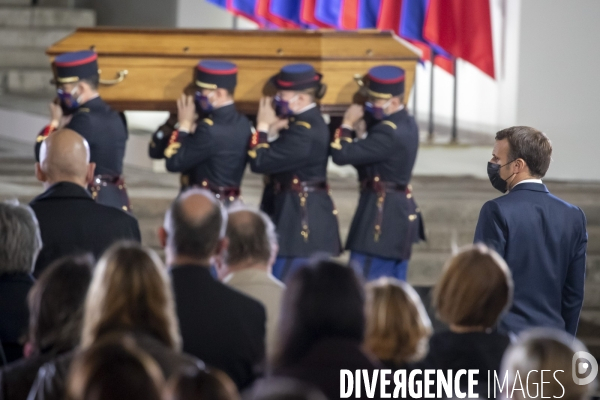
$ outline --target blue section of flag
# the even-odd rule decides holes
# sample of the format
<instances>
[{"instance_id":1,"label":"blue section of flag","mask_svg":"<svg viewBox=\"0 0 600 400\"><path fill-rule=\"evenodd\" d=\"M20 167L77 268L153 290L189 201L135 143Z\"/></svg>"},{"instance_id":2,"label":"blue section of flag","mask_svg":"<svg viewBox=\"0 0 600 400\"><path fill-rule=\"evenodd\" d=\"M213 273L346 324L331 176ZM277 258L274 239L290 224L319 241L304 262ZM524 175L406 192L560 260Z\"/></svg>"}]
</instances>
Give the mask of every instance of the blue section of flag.
<instances>
[{"instance_id":1,"label":"blue section of flag","mask_svg":"<svg viewBox=\"0 0 600 400\"><path fill-rule=\"evenodd\" d=\"M381 0L360 0L359 4L358 17L358 28L374 28L377 26L377 22Z\"/></svg>"},{"instance_id":2,"label":"blue section of flag","mask_svg":"<svg viewBox=\"0 0 600 400\"><path fill-rule=\"evenodd\" d=\"M232 0L232 5L234 9L242 13L256 18L255 12L256 4L256 0Z\"/></svg>"},{"instance_id":3,"label":"blue section of flag","mask_svg":"<svg viewBox=\"0 0 600 400\"><path fill-rule=\"evenodd\" d=\"M208 2L224 8L226 8L226 6L227 0L205 0Z\"/></svg>"},{"instance_id":4,"label":"blue section of flag","mask_svg":"<svg viewBox=\"0 0 600 400\"><path fill-rule=\"evenodd\" d=\"M342 5L342 0L316 0L315 9L314 13L316 18L320 21L326 24L338 27L340 26L340 12Z\"/></svg>"},{"instance_id":5,"label":"blue section of flag","mask_svg":"<svg viewBox=\"0 0 600 400\"><path fill-rule=\"evenodd\" d=\"M271 0L269 9L270 13L288 21L290 21L298 25L302 25L300 18L301 0Z\"/></svg>"},{"instance_id":6,"label":"blue section of flag","mask_svg":"<svg viewBox=\"0 0 600 400\"><path fill-rule=\"evenodd\" d=\"M425 40L423 36L423 28L426 14L429 4L429 0L403 0L402 7L402 11L399 32L401 37L412 40L421 42L429 45L434 50L436 54L450 59L453 57L438 46L432 45Z\"/></svg>"}]
</instances>

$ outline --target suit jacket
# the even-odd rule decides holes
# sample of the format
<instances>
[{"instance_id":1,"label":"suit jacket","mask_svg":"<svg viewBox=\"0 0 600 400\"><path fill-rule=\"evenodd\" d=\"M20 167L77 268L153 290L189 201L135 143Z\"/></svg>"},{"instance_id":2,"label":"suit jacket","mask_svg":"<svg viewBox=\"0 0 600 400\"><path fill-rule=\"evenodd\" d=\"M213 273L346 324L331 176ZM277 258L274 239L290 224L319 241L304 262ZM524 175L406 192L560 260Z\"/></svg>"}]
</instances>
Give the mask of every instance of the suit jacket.
<instances>
[{"instance_id":1,"label":"suit jacket","mask_svg":"<svg viewBox=\"0 0 600 400\"><path fill-rule=\"evenodd\" d=\"M30 204L36 215L39 223L43 245L35 266L34 275L38 276L51 262L63 256L76 253L92 253L97 259L112 244L119 240L129 240L140 241L141 237L137 220L131 215L116 208L96 203L85 189L73 183L67 182L60 182L53 185L33 200Z\"/></svg>"},{"instance_id":2,"label":"suit jacket","mask_svg":"<svg viewBox=\"0 0 600 400\"><path fill-rule=\"evenodd\" d=\"M0 276L0 344L3 348L8 363L12 362L23 357L23 347L21 343L22 336L27 333L27 329L29 321L29 313L26 300L29 291L34 283L34 279L30 274L20 273L14 274L4 274Z\"/></svg>"},{"instance_id":3,"label":"suit jacket","mask_svg":"<svg viewBox=\"0 0 600 400\"><path fill-rule=\"evenodd\" d=\"M414 119L406 110L401 110L386 117L383 121L377 122L369 127L367 138L359 140L336 140L331 144L333 161L339 165L353 165L357 170L360 181L378 179L405 187L409 186L419 146L419 137L418 128ZM378 193L372 189L362 189L358 205L351 225L345 249L379 257L401 260L410 259L413 243L425 238L420 211L416 204L412 193L401 191L389 191L385 195L381 220L381 235L375 238L375 228L378 218Z\"/></svg>"},{"instance_id":4,"label":"suit jacket","mask_svg":"<svg viewBox=\"0 0 600 400\"><path fill-rule=\"evenodd\" d=\"M159 159L166 158L166 167L170 172L182 172L181 181L182 187L193 185L201 185L205 179L214 187L240 187L248 158L247 152L252 131L251 124L247 118L236 111L235 106L231 104L214 110L206 118L199 120L195 132L188 133L178 132L176 141L170 143L172 131L164 126L154 134L149 145L149 153L150 157Z\"/></svg>"},{"instance_id":5,"label":"suit jacket","mask_svg":"<svg viewBox=\"0 0 600 400\"><path fill-rule=\"evenodd\" d=\"M46 363L50 361L58 355L51 352L28 358L21 359L10 364L0 370L0 399L5 400L26 400L32 386L36 378L39 368Z\"/></svg>"},{"instance_id":6,"label":"suit jacket","mask_svg":"<svg viewBox=\"0 0 600 400\"><path fill-rule=\"evenodd\" d=\"M285 285L271 274L267 272L252 268L248 268L230 274L224 279L224 283L257 300L266 308L266 352L268 357L273 354L276 344L276 339L282 299L285 289Z\"/></svg>"},{"instance_id":7,"label":"suit jacket","mask_svg":"<svg viewBox=\"0 0 600 400\"><path fill-rule=\"evenodd\" d=\"M265 308L257 301L215 280L211 275L208 267L194 265L173 266L170 271L175 297L184 351L201 359L208 365L222 370L228 374L241 390L251 384L256 377L265 355L265 327L266 319Z\"/></svg>"},{"instance_id":8,"label":"suit jacket","mask_svg":"<svg viewBox=\"0 0 600 400\"><path fill-rule=\"evenodd\" d=\"M384 368L377 360L365 354L361 349L361 343L346 338L324 338L315 343L307 354L294 365L285 366L275 369L273 375L295 379L309 383L318 388L331 400L340 398L340 369L359 370L368 370L371 376L374 369ZM367 398L364 390L361 390L362 398ZM379 398L379 391L376 391L375 398ZM388 393L391 392L388 386Z\"/></svg>"},{"instance_id":9,"label":"suit jacket","mask_svg":"<svg viewBox=\"0 0 600 400\"><path fill-rule=\"evenodd\" d=\"M73 130L85 138L90 146L90 161L96 163L95 174L100 175L106 175L117 176L122 174L123 162L128 134L124 117L105 103L99 96L83 104L76 110L66 128ZM35 148L36 159L39 160L39 150L43 139L39 135Z\"/></svg>"},{"instance_id":10,"label":"suit jacket","mask_svg":"<svg viewBox=\"0 0 600 400\"><path fill-rule=\"evenodd\" d=\"M456 333L449 331L434 334L430 339L428 353L423 361L411 365L411 369L432 369L441 370L445 372L450 369L455 372L462 369L467 370L472 369L480 371L477 376L478 384L475 391L483 398L487 398L488 384L488 370L493 383L493 371L497 372L501 382L502 378L500 367L503 355L510 342L508 336L496 333L473 332L463 333ZM461 387L467 389L467 377L463 376L461 380Z\"/></svg>"},{"instance_id":11,"label":"suit jacket","mask_svg":"<svg viewBox=\"0 0 600 400\"><path fill-rule=\"evenodd\" d=\"M502 333L510 331L517 333L529 327L537 326L558 328L575 335L583 301L586 259L587 237L585 216L581 209L551 195L545 185L537 183L522 183L517 185L506 195L485 203L481 210L475 234L475 242L482 242L494 249L505 259L512 273L514 282L514 297L512 306L509 311L502 319L498 328Z\"/></svg>"},{"instance_id":12,"label":"suit jacket","mask_svg":"<svg viewBox=\"0 0 600 400\"><path fill-rule=\"evenodd\" d=\"M307 194L305 211L302 210L299 193L291 190L275 191L272 185L276 182L289 186L296 177L300 182L325 182L327 178L327 170L330 136L329 130L317 106L289 118L289 128L281 131L279 137L267 146L250 151L252 172L270 175L264 192L261 209L269 214L276 226L279 239L279 255L283 257L308 257L317 252L323 252L335 256L339 255L341 251L337 214L332 200L327 190L315 190ZM302 235L303 227L303 219L307 222L309 234L307 239Z\"/></svg>"}]
</instances>

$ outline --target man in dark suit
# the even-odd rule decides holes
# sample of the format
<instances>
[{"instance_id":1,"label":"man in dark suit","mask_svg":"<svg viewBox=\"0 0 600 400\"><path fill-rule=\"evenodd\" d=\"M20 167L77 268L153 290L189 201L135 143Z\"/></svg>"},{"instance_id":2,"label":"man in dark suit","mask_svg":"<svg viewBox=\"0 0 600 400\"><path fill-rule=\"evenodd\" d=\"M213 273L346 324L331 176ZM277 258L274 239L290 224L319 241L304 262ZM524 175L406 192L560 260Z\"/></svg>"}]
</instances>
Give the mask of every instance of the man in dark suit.
<instances>
[{"instance_id":1,"label":"man in dark suit","mask_svg":"<svg viewBox=\"0 0 600 400\"><path fill-rule=\"evenodd\" d=\"M3 202L0 206L0 256L0 356L4 353L7 362L11 362L23 357L23 344L29 321L29 313L26 300L28 292L35 282L31 274L36 257L42 245L38 224L30 207ZM3 361L0 357L0 365Z\"/></svg>"},{"instance_id":2,"label":"man in dark suit","mask_svg":"<svg viewBox=\"0 0 600 400\"><path fill-rule=\"evenodd\" d=\"M499 323L498 329L502 332L518 333L526 328L539 326L558 328L575 335L583 301L587 242L586 219L581 209L552 195L540 179L545 176L551 160L552 146L545 134L533 128L518 126L497 132L492 160L488 163L488 174L493 187L507 195L486 202L481 210L474 241L484 243L496 250L506 261L512 273L514 281L514 299L512 307Z\"/></svg>"},{"instance_id":3,"label":"man in dark suit","mask_svg":"<svg viewBox=\"0 0 600 400\"><path fill-rule=\"evenodd\" d=\"M226 61L204 60L196 66L195 97L182 95L178 102L177 129L173 126L174 120L171 118L155 132L149 145L149 156L156 159L166 158L166 168L172 172L181 172L181 190L193 187L209 188L223 203L228 204L239 198L241 181L246 167L248 146L253 127L247 118L236 111L233 96L237 81L237 65Z\"/></svg>"},{"instance_id":4,"label":"man in dark suit","mask_svg":"<svg viewBox=\"0 0 600 400\"><path fill-rule=\"evenodd\" d=\"M35 150L38 161L41 144L53 131L64 127L73 130L85 138L89 145L91 161L96 164L94 179L88 183L92 196L99 203L113 206L129 212L130 204L122 176L123 162L128 134L125 118L107 105L99 96L97 89L99 83L98 56L92 51L78 51L59 55L54 61L53 66L57 88L57 99L50 104L51 122L38 134Z\"/></svg>"},{"instance_id":5,"label":"man in dark suit","mask_svg":"<svg viewBox=\"0 0 600 400\"><path fill-rule=\"evenodd\" d=\"M424 234L420 212L413 198L410 183L419 145L419 134L415 119L404 109L404 70L394 66L382 65L369 70L366 84L368 100L364 107L357 104L353 105L346 111L342 126L337 130L332 145L332 160L339 165L351 164L357 169L361 187L360 200L351 225L345 249L351 250L351 259L362 267L364 277L371 281L385 275L406 281L408 262L411 256L412 244L424 238ZM363 119L368 133L365 138L358 138L354 127Z\"/></svg>"},{"instance_id":6,"label":"man in dark suit","mask_svg":"<svg viewBox=\"0 0 600 400\"><path fill-rule=\"evenodd\" d=\"M227 246L225 235L227 217L222 206L211 192L202 189L192 188L182 193L173 203L165 218L164 226L159 230L159 236L165 248L166 257L170 270L183 344L183 351L201 359L209 365L222 370L228 374L240 389L246 388L254 381L264 360L265 350L266 313L264 307L257 301L233 289L214 279L210 274L211 260L215 257L221 257Z\"/></svg>"},{"instance_id":7,"label":"man in dark suit","mask_svg":"<svg viewBox=\"0 0 600 400\"><path fill-rule=\"evenodd\" d=\"M261 209L269 215L275 224L279 240L279 254L273 266L273 275L282 280L317 251L337 257L341 250L337 213L330 195L326 179L330 137L329 130L315 101L324 95L326 86L321 83L322 75L316 72L312 66L307 64L293 64L284 66L271 80L277 91L273 104L269 98L261 99L257 119L257 132L254 136L249 153L252 172L268 175L268 182L265 188ZM269 142L267 136L279 134L278 138Z\"/></svg>"},{"instance_id":8,"label":"man in dark suit","mask_svg":"<svg viewBox=\"0 0 600 400\"><path fill-rule=\"evenodd\" d=\"M55 132L43 141L40 151L40 160L36 165L37 179L44 183L46 191L34 199L30 204L38 219L44 245L36 263L34 273L37 277L47 265L56 259L69 254L90 252L97 258L114 242L120 240L141 240L138 222L133 216L122 210L95 202L86 189L88 183L93 179L95 163L89 161L90 155L87 141L73 130L64 129Z\"/></svg>"}]
</instances>

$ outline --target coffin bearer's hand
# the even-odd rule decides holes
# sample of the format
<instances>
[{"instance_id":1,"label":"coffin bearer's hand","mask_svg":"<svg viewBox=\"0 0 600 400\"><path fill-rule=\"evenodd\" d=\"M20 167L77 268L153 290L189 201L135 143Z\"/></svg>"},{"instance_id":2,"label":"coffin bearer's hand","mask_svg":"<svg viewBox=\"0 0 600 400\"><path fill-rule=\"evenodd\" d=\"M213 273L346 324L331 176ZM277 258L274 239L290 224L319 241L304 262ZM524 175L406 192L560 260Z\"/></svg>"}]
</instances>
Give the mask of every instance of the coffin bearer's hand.
<instances>
[{"instance_id":1,"label":"coffin bearer's hand","mask_svg":"<svg viewBox=\"0 0 600 400\"><path fill-rule=\"evenodd\" d=\"M183 93L177 101L178 117L179 126L179 130L187 132L192 132L192 127L196 119L196 108L193 96L187 96Z\"/></svg>"},{"instance_id":2,"label":"coffin bearer's hand","mask_svg":"<svg viewBox=\"0 0 600 400\"><path fill-rule=\"evenodd\" d=\"M272 97L262 97L259 103L259 109L257 115L257 130L264 132L269 132L273 124L277 123L279 124L281 120L278 119L272 106ZM287 120L282 120L285 121L287 125Z\"/></svg>"},{"instance_id":3,"label":"coffin bearer's hand","mask_svg":"<svg viewBox=\"0 0 600 400\"><path fill-rule=\"evenodd\" d=\"M50 123L52 127L56 129L60 127L63 117L63 112L61 107L57 100L55 100L49 104L49 108L51 116L51 121Z\"/></svg>"},{"instance_id":4,"label":"coffin bearer's hand","mask_svg":"<svg viewBox=\"0 0 600 400\"><path fill-rule=\"evenodd\" d=\"M283 129L287 129L289 127L289 123L288 119L277 119L276 121L269 126L269 130L268 131L269 137L276 137L279 133L279 131Z\"/></svg>"},{"instance_id":5,"label":"coffin bearer's hand","mask_svg":"<svg viewBox=\"0 0 600 400\"><path fill-rule=\"evenodd\" d=\"M356 122L363 118L364 113L363 106L356 104L352 104L347 110L344 115L342 125L346 125L350 127L354 126Z\"/></svg>"}]
</instances>

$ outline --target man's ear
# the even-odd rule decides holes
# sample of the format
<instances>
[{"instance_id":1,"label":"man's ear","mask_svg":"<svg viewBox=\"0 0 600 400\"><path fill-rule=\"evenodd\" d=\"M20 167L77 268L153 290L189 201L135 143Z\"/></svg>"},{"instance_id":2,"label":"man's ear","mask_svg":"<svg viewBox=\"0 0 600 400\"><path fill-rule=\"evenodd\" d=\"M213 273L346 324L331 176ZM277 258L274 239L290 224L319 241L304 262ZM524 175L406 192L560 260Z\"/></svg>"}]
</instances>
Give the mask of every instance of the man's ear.
<instances>
[{"instance_id":1,"label":"man's ear","mask_svg":"<svg viewBox=\"0 0 600 400\"><path fill-rule=\"evenodd\" d=\"M88 165L86 176L86 181L88 184L92 184L94 179L94 175L96 166L96 164L92 162L91 161Z\"/></svg>"},{"instance_id":2,"label":"man's ear","mask_svg":"<svg viewBox=\"0 0 600 400\"><path fill-rule=\"evenodd\" d=\"M227 249L229 245L229 240L227 237L223 237L225 238L220 239L216 250L215 255L222 255Z\"/></svg>"},{"instance_id":3,"label":"man's ear","mask_svg":"<svg viewBox=\"0 0 600 400\"><path fill-rule=\"evenodd\" d=\"M516 173L520 173L524 171L525 170L527 166L525 162L522 158L518 158L515 162L515 167Z\"/></svg>"},{"instance_id":4,"label":"man's ear","mask_svg":"<svg viewBox=\"0 0 600 400\"><path fill-rule=\"evenodd\" d=\"M43 171L39 162L36 162L35 165L35 172L37 180L41 182L45 182L47 181L47 177L45 173Z\"/></svg>"},{"instance_id":5,"label":"man's ear","mask_svg":"<svg viewBox=\"0 0 600 400\"><path fill-rule=\"evenodd\" d=\"M167 239L168 235L166 231L163 226L160 226L157 231L158 235L159 242L162 248L166 248L167 243Z\"/></svg>"}]
</instances>

